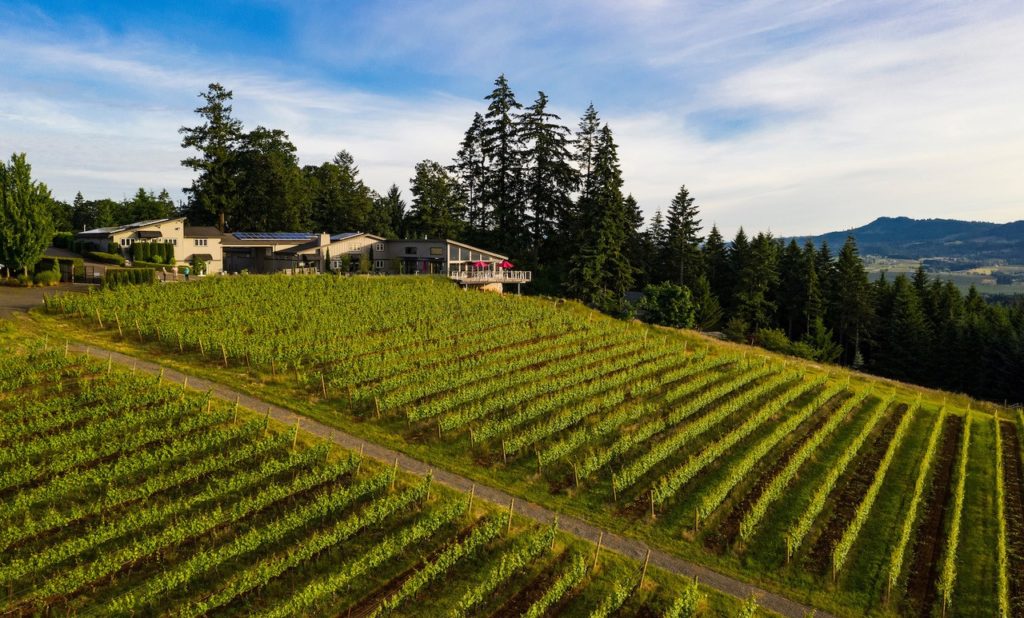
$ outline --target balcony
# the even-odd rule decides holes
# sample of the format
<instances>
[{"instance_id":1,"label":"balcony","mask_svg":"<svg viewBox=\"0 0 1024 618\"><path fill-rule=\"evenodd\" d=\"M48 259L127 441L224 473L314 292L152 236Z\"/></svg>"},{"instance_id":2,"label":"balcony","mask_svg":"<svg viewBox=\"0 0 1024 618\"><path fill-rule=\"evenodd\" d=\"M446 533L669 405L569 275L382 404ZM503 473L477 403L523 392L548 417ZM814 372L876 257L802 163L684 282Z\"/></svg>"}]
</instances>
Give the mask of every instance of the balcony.
<instances>
[{"instance_id":1,"label":"balcony","mask_svg":"<svg viewBox=\"0 0 1024 618\"><path fill-rule=\"evenodd\" d=\"M522 284L532 282L532 271L503 270L498 268L492 269L485 268L483 269L450 269L447 276L463 285L483 285L493 283L509 283Z\"/></svg>"}]
</instances>

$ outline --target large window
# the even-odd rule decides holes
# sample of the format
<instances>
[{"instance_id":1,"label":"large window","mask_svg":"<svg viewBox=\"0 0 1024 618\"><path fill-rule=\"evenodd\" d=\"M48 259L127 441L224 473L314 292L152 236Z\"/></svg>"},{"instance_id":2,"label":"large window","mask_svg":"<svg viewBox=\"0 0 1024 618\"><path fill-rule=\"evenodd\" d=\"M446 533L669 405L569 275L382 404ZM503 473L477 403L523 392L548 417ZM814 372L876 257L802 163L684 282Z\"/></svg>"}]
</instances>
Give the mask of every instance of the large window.
<instances>
[{"instance_id":1,"label":"large window","mask_svg":"<svg viewBox=\"0 0 1024 618\"><path fill-rule=\"evenodd\" d=\"M441 247L431 247L430 250L430 255L433 256L442 256L443 254L443 248Z\"/></svg>"}]
</instances>

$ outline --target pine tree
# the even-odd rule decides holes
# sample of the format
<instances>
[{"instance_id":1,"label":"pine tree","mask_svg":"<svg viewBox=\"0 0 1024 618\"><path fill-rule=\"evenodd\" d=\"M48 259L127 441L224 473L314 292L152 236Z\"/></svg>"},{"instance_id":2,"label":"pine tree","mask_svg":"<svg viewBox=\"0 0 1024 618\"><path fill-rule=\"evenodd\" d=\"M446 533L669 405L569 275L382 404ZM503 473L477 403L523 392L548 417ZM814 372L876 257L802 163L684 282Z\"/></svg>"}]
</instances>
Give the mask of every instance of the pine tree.
<instances>
[{"instance_id":1,"label":"pine tree","mask_svg":"<svg viewBox=\"0 0 1024 618\"><path fill-rule=\"evenodd\" d=\"M597 112L592 103L585 110L580 122L574 140L574 158L578 167L580 180L579 184L581 200L587 197L594 189L594 180L592 176L595 157L598 149L601 127L600 120Z\"/></svg>"},{"instance_id":2,"label":"pine tree","mask_svg":"<svg viewBox=\"0 0 1024 618\"><path fill-rule=\"evenodd\" d=\"M795 240L792 238L780 255L779 272L780 276L778 302L778 318L788 337L795 340L800 334L805 334L809 325L804 323L804 298L806 286L805 279L806 273L803 268L803 255Z\"/></svg>"},{"instance_id":3,"label":"pine tree","mask_svg":"<svg viewBox=\"0 0 1024 618\"><path fill-rule=\"evenodd\" d=\"M11 155L9 163L0 162L0 260L9 270L20 269L26 275L40 258L53 237L53 225L48 208L52 197L46 185L32 179L31 168L24 153Z\"/></svg>"},{"instance_id":4,"label":"pine tree","mask_svg":"<svg viewBox=\"0 0 1024 618\"><path fill-rule=\"evenodd\" d=\"M581 240L571 261L571 269L567 287L570 294L605 311L615 313L621 311L625 293L633 283L633 269L624 253L631 223L625 208L625 200L622 194L622 180L615 143L610 129L605 125L600 132L591 167L591 190L580 199Z\"/></svg>"},{"instance_id":5,"label":"pine tree","mask_svg":"<svg viewBox=\"0 0 1024 618\"><path fill-rule=\"evenodd\" d=\"M914 284L909 281L905 275L899 275L892 285L888 304L889 310L883 322L884 327L879 334L879 344L872 366L881 373L898 379L916 381L927 379L928 343L930 335Z\"/></svg>"},{"instance_id":6,"label":"pine tree","mask_svg":"<svg viewBox=\"0 0 1024 618\"><path fill-rule=\"evenodd\" d=\"M330 161L317 166L306 166L303 171L310 194L310 217L313 230L334 232L351 231L368 231L380 234L384 222L374 215L374 193L359 179L359 170L352 155L343 149Z\"/></svg>"},{"instance_id":7,"label":"pine tree","mask_svg":"<svg viewBox=\"0 0 1024 618\"><path fill-rule=\"evenodd\" d=\"M729 251L722 236L717 227L713 225L703 246L703 255L702 259L712 292L724 307L733 307L732 292L734 286Z\"/></svg>"},{"instance_id":8,"label":"pine tree","mask_svg":"<svg viewBox=\"0 0 1024 618\"><path fill-rule=\"evenodd\" d=\"M382 234L389 238L404 238L406 234L406 204L401 196L401 192L397 185L392 184L386 194L375 199L375 207L386 228Z\"/></svg>"},{"instance_id":9,"label":"pine tree","mask_svg":"<svg viewBox=\"0 0 1024 618\"><path fill-rule=\"evenodd\" d=\"M415 176L410 180L413 199L410 217L410 225L418 235L434 238L457 238L464 228L465 205L457 182L444 167L434 161L426 160L417 164L415 168Z\"/></svg>"},{"instance_id":10,"label":"pine tree","mask_svg":"<svg viewBox=\"0 0 1024 618\"><path fill-rule=\"evenodd\" d=\"M241 201L229 220L233 229L284 231L304 231L310 228L310 195L306 179L298 165L296 149L284 131L258 126L253 130L245 134L233 159L235 195ZM323 232L332 228L322 225L330 222L320 222Z\"/></svg>"},{"instance_id":11,"label":"pine tree","mask_svg":"<svg viewBox=\"0 0 1024 618\"><path fill-rule=\"evenodd\" d=\"M77 192L72 204L72 213L71 218L72 228L75 232L95 228L96 213L92 203L85 200L81 192Z\"/></svg>"},{"instance_id":12,"label":"pine tree","mask_svg":"<svg viewBox=\"0 0 1024 618\"><path fill-rule=\"evenodd\" d=\"M624 208L626 219L626 242L624 251L627 259L633 268L634 278L634 284L639 288L647 283L647 272L642 268L645 263L645 243L643 230L644 217L637 201L630 193L624 200Z\"/></svg>"},{"instance_id":13,"label":"pine tree","mask_svg":"<svg viewBox=\"0 0 1024 618\"><path fill-rule=\"evenodd\" d=\"M844 348L845 361L854 365L862 355L862 339L866 338L872 316L872 306L868 278L858 252L855 240L852 236L847 238L835 264L833 282L831 287L830 312L834 317L836 333L840 343Z\"/></svg>"},{"instance_id":14,"label":"pine tree","mask_svg":"<svg viewBox=\"0 0 1024 618\"><path fill-rule=\"evenodd\" d=\"M579 180L576 170L572 165L569 147L571 131L558 122L561 118L547 110L548 98L543 92L538 92L538 97L518 118L518 132L527 149L523 152L524 177L524 197L531 216L531 253L536 259L555 260L563 257L567 239L557 233L571 223L574 208L572 192L576 190Z\"/></svg>"},{"instance_id":15,"label":"pine tree","mask_svg":"<svg viewBox=\"0 0 1024 618\"><path fill-rule=\"evenodd\" d=\"M529 232L526 203L523 198L522 175L523 160L522 141L516 116L522 105L517 101L503 73L496 79L494 91L485 98L489 103L482 132L482 150L486 162L485 181L482 193L483 202L493 217L494 231L494 242L497 249L514 254L521 254L529 246Z\"/></svg>"},{"instance_id":16,"label":"pine tree","mask_svg":"<svg viewBox=\"0 0 1024 618\"><path fill-rule=\"evenodd\" d=\"M458 180L467 209L467 232L472 242L482 242L493 227L492 216L484 200L484 189L487 179L487 168L483 147L485 122L481 113L476 113L465 134L450 170Z\"/></svg>"},{"instance_id":17,"label":"pine tree","mask_svg":"<svg viewBox=\"0 0 1024 618\"><path fill-rule=\"evenodd\" d=\"M708 331L713 330L721 321L724 315L718 299L712 292L707 276L703 275L696 281L693 293L693 300L695 307L695 325L699 330Z\"/></svg>"},{"instance_id":18,"label":"pine tree","mask_svg":"<svg viewBox=\"0 0 1024 618\"><path fill-rule=\"evenodd\" d=\"M659 208L653 215L647 229L643 234L644 252L643 268L645 279L648 283L659 283L665 280L661 275L664 269L662 268L664 251L666 243L666 230L663 216Z\"/></svg>"},{"instance_id":19,"label":"pine tree","mask_svg":"<svg viewBox=\"0 0 1024 618\"><path fill-rule=\"evenodd\" d=\"M746 249L740 248L741 254L737 263L736 315L755 328L765 328L771 326L776 307L772 297L772 292L778 280L778 246L770 234L759 233ZM734 242L734 250L745 245L745 238L740 238L741 230Z\"/></svg>"},{"instance_id":20,"label":"pine tree","mask_svg":"<svg viewBox=\"0 0 1024 618\"><path fill-rule=\"evenodd\" d=\"M805 325L805 333L811 334L812 328L816 328L820 331L825 331L824 320L824 300L818 274L815 248L812 241L807 241L801 254L802 290L800 300L802 304L801 311L802 320ZM832 337L832 332L828 330L829 337Z\"/></svg>"},{"instance_id":21,"label":"pine tree","mask_svg":"<svg viewBox=\"0 0 1024 618\"><path fill-rule=\"evenodd\" d=\"M702 257L700 246L704 239L699 234L701 227L697 207L684 184L673 199L667 211L666 265L672 274L665 273L667 278L692 289L695 282L703 273Z\"/></svg>"},{"instance_id":22,"label":"pine tree","mask_svg":"<svg viewBox=\"0 0 1024 618\"><path fill-rule=\"evenodd\" d=\"M223 231L227 221L243 203L237 194L234 161L237 148L243 136L242 122L232 117L232 92L213 82L206 92L199 95L205 104L194 110L203 120L203 124L193 127L181 127L178 132L183 135L182 147L194 149L199 153L184 159L181 164L198 173L191 186L183 190L189 196L188 215L192 224L207 224L216 223Z\"/></svg>"}]
</instances>

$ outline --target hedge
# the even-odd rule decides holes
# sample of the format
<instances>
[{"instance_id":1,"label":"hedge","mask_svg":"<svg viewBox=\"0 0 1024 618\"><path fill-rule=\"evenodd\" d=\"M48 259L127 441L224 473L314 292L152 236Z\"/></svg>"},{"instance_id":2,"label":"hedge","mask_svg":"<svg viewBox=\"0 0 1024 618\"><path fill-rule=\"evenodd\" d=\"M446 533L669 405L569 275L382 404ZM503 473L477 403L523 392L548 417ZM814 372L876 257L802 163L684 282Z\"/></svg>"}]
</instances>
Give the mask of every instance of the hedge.
<instances>
[{"instance_id":1,"label":"hedge","mask_svg":"<svg viewBox=\"0 0 1024 618\"><path fill-rule=\"evenodd\" d=\"M52 245L55 247L67 249L72 249L74 241L74 234L70 232L57 232L52 239Z\"/></svg>"},{"instance_id":2,"label":"hedge","mask_svg":"<svg viewBox=\"0 0 1024 618\"><path fill-rule=\"evenodd\" d=\"M56 271L61 272L61 266L65 267L70 262L75 278L83 278L85 274L84 261L82 258L63 258L43 257L37 263L34 270L36 274L47 271Z\"/></svg>"},{"instance_id":3,"label":"hedge","mask_svg":"<svg viewBox=\"0 0 1024 618\"><path fill-rule=\"evenodd\" d=\"M174 245L169 243L137 242L132 245L131 250L132 260L136 262L143 262L161 264L169 264L174 262Z\"/></svg>"},{"instance_id":4,"label":"hedge","mask_svg":"<svg viewBox=\"0 0 1024 618\"><path fill-rule=\"evenodd\" d=\"M125 261L124 257L110 253L107 253L95 251L89 251L85 256L99 262L113 264L121 266L125 266Z\"/></svg>"},{"instance_id":5,"label":"hedge","mask_svg":"<svg viewBox=\"0 0 1024 618\"><path fill-rule=\"evenodd\" d=\"M115 288L122 285L128 285L151 284L156 281L155 272L152 268L111 268L106 271L103 280L104 287L111 288Z\"/></svg>"}]
</instances>

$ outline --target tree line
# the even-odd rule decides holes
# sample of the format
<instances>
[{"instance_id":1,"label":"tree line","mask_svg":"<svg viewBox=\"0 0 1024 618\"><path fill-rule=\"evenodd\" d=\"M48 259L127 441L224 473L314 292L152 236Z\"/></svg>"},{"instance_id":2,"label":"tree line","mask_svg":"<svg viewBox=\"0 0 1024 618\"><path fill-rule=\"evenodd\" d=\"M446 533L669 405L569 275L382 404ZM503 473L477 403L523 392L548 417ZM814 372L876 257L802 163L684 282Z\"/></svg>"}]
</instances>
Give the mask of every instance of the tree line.
<instances>
[{"instance_id":1,"label":"tree line","mask_svg":"<svg viewBox=\"0 0 1024 618\"><path fill-rule=\"evenodd\" d=\"M411 202L408 206L396 184L380 195L361 181L354 157L343 149L330 162L301 166L287 132L258 126L248 131L232 113L232 92L215 83L200 95L199 125L180 128L181 146L190 152L181 163L196 173L183 203L176 210L165 192L156 196L141 189L131 200L86 202L79 194L70 208L50 199L49 207L56 229L92 227L181 214L194 225L216 225L225 230L368 232L391 238L419 236L452 238L509 254L520 267L535 272L531 292L570 296L616 316L640 315L653 322L722 332L730 338L821 361L834 362L917 383L956 390L991 399L1024 401L1024 342L1024 308L1021 303L989 304L973 289L965 297L951 283L929 279L925 273L870 282L852 237L834 254L827 244L787 242L763 232L750 237L742 228L728 242L714 225L704 234L697 201L684 184L669 204L646 221L636 200L625 191L614 133L590 104L572 129L553 113L544 91L524 106L502 74L495 81L483 111L474 114L451 162L424 160L415 165L410 183ZM627 292L643 290L642 302L627 302Z\"/></svg>"}]
</instances>

